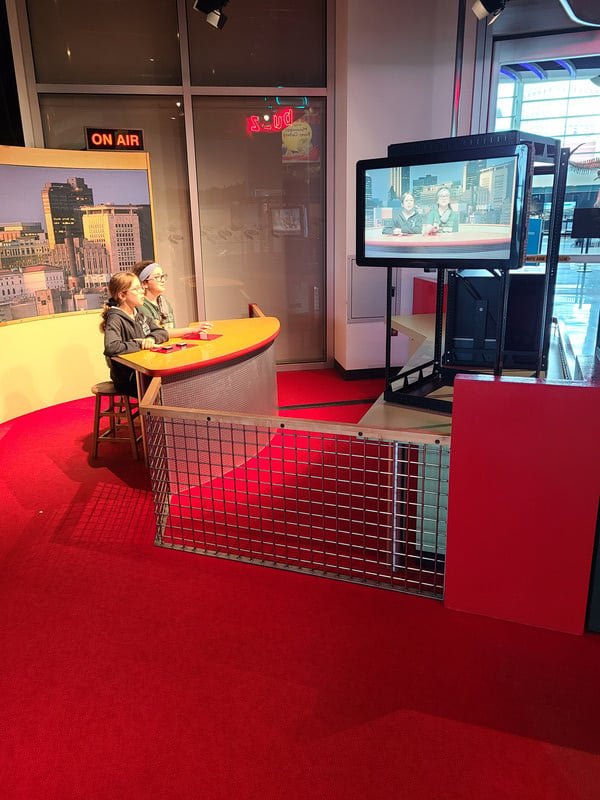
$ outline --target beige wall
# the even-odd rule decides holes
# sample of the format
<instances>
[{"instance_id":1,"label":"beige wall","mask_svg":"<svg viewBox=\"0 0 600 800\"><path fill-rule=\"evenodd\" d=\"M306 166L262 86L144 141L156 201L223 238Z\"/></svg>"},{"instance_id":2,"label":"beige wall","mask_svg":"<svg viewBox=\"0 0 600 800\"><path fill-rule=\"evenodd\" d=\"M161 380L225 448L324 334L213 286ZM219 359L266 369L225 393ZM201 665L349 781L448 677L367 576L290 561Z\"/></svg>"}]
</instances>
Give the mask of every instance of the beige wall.
<instances>
[{"instance_id":1,"label":"beige wall","mask_svg":"<svg viewBox=\"0 0 600 800\"><path fill-rule=\"evenodd\" d=\"M385 360L385 325L381 322L347 324L347 261L355 252L355 166L357 160L385 156L388 144L449 136L451 131L458 6L439 0L421 4L407 3L391 3L387 0L372 0L366 5L358 0L349 0L338 5L336 28L336 78L335 107L336 111L334 232L335 240L335 360L348 370L383 367ZM391 342L398 352L393 354L393 362L403 363L408 354L403 352L406 337L397 337Z\"/></svg>"},{"instance_id":2,"label":"beige wall","mask_svg":"<svg viewBox=\"0 0 600 800\"><path fill-rule=\"evenodd\" d=\"M103 353L103 339L99 329L100 311L88 311L0 323L0 422L43 408L75 399L91 396L91 387L97 382L110 379Z\"/></svg>"}]
</instances>

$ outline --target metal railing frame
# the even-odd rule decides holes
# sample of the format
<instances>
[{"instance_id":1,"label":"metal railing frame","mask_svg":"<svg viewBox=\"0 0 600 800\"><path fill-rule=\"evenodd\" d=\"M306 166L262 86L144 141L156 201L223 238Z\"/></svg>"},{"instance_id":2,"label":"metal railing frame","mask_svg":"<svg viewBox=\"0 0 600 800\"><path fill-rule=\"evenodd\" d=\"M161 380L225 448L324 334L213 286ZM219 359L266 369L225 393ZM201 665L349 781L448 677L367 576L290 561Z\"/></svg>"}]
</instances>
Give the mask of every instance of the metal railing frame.
<instances>
[{"instance_id":1,"label":"metal railing frame","mask_svg":"<svg viewBox=\"0 0 600 800\"><path fill-rule=\"evenodd\" d=\"M450 437L418 431L381 429L350 424L164 406L161 399L161 378L153 378L139 406L145 426L157 529L155 543L160 546L418 594L442 599L445 557L445 529ZM274 476L268 474L272 466L269 443L280 434L291 437L291 442L325 442L336 448L341 442L352 463L346 470L360 476L347 493L345 473L337 471L327 495L336 501L321 518L324 506L311 496L320 496L321 488L305 490L312 516L282 513L285 522L273 520L273 498L265 498L265 482L284 480L283 471L297 483L286 489L295 494L298 482L294 471L300 464L310 482L314 465L297 457L302 450L280 446L281 452L293 452L292 458L277 460ZM235 476L257 452L267 452L268 467L253 501L254 514L246 518L243 504L251 505L249 492ZM224 533L218 534L215 507L224 504L226 478L234 522L225 523ZM185 522L176 513L177 498L190 492L203 494L187 502ZM194 457L203 454L206 460L186 473L187 441ZM238 462L230 460L237 443L244 452ZM373 452L387 454L374 466ZM174 458L176 439L184 449ZM259 443L246 454L247 440ZM367 466L361 460L361 454L369 453ZM324 474L324 466L318 465L314 472ZM192 507L202 519L193 518ZM203 478L197 470L205 469Z\"/></svg>"}]
</instances>

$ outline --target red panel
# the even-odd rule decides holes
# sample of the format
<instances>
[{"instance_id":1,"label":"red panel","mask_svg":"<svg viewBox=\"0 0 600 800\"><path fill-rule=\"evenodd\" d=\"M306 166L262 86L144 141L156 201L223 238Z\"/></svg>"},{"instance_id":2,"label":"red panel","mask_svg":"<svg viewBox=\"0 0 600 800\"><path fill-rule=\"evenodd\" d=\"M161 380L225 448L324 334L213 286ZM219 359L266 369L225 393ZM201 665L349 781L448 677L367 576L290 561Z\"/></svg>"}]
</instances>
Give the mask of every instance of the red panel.
<instances>
[{"instance_id":1,"label":"red panel","mask_svg":"<svg viewBox=\"0 0 600 800\"><path fill-rule=\"evenodd\" d=\"M450 608L570 633L583 633L600 489L600 386L546 382L541 380L462 375L455 381L450 471L445 605Z\"/></svg>"},{"instance_id":2,"label":"red panel","mask_svg":"<svg viewBox=\"0 0 600 800\"><path fill-rule=\"evenodd\" d=\"M437 284L435 280L415 277L413 280L413 299L412 314L422 314L435 313L436 309L436 298ZM447 284L444 287L444 296L443 309L446 310L447 292Z\"/></svg>"}]
</instances>

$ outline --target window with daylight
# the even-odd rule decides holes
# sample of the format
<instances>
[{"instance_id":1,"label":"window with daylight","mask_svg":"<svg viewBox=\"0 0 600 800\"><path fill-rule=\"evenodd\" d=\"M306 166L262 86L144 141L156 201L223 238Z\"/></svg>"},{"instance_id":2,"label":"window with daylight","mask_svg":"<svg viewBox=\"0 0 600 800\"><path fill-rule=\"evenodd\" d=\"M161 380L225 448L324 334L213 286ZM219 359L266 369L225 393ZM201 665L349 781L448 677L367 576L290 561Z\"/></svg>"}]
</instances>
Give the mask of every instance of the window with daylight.
<instances>
[{"instance_id":1,"label":"window with daylight","mask_svg":"<svg viewBox=\"0 0 600 800\"><path fill-rule=\"evenodd\" d=\"M569 260L559 262L553 316L565 324L575 354L586 356L594 352L600 305L600 176L600 55L587 55L568 59L562 58L506 63L499 68L496 101L495 131L516 129L533 134L559 139L570 152L561 236L560 253ZM540 243L542 247L548 228L550 212L548 179L537 177L534 182L532 201L532 216L539 219Z\"/></svg>"}]
</instances>

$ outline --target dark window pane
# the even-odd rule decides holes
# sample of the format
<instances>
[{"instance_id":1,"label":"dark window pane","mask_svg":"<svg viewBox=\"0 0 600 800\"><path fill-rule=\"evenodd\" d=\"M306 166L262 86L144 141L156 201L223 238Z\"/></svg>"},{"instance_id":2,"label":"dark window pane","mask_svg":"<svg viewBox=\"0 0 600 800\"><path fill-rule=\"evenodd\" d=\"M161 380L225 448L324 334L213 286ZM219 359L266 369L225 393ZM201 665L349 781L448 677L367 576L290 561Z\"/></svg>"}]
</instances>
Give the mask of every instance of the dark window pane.
<instances>
[{"instance_id":1,"label":"dark window pane","mask_svg":"<svg viewBox=\"0 0 600 800\"><path fill-rule=\"evenodd\" d=\"M196 86L275 86L320 87L326 85L326 59L325 55L326 27L325 22L326 0L236 0L225 6L224 11L229 18L221 31L208 24L205 13L194 11L192 1L188 4L191 80Z\"/></svg>"},{"instance_id":2,"label":"dark window pane","mask_svg":"<svg viewBox=\"0 0 600 800\"><path fill-rule=\"evenodd\" d=\"M181 85L181 77L176 0L105 0L93 2L89 0L28 0L27 4L37 81L41 83L131 85Z\"/></svg>"}]
</instances>

